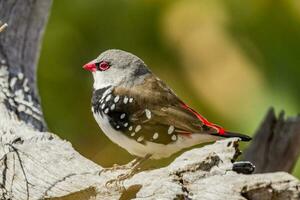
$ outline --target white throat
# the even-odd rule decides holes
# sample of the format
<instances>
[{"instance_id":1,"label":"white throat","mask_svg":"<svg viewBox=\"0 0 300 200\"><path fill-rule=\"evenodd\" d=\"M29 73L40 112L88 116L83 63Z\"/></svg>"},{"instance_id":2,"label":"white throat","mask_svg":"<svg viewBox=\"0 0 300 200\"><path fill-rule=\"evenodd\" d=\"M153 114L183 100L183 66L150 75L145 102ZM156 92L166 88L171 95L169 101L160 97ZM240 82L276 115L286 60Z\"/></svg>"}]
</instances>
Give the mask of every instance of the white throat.
<instances>
[{"instance_id":1,"label":"white throat","mask_svg":"<svg viewBox=\"0 0 300 200\"><path fill-rule=\"evenodd\" d=\"M110 73L102 72L93 72L94 83L93 86L95 90L103 88L110 86L116 87L117 86L128 87L126 88L132 87L143 82L146 76L150 74L147 74L140 76L137 77L133 76L131 72L129 71L124 70L122 74L112 71L108 72Z\"/></svg>"}]
</instances>

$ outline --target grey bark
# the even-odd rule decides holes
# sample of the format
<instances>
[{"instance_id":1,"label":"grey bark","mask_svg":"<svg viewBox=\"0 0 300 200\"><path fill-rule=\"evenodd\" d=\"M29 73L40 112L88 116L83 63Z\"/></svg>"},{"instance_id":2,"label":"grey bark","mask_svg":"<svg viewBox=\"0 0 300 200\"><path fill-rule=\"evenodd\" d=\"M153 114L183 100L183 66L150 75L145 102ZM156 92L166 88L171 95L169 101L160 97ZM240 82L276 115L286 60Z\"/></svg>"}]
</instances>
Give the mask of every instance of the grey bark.
<instances>
[{"instance_id":1,"label":"grey bark","mask_svg":"<svg viewBox=\"0 0 300 200\"><path fill-rule=\"evenodd\" d=\"M33 125L38 130L46 130L46 124L43 119L41 112L40 102L36 85L36 69L41 43L41 39L44 31L52 1L50 0L0 0L0 20L7 23L9 25L8 29L0 34L0 62L8 66L9 76L9 82L13 81L16 84L11 84L6 93L8 96L6 104L7 108L13 112L22 120ZM25 98L19 99L14 94L19 90L22 90ZM26 112L24 112L23 106L35 113L36 117L34 117ZM34 107L40 111L40 112L36 112L36 110L31 108L31 102ZM30 102L30 105L22 103L25 102ZM25 77L21 79L18 77Z\"/></svg>"},{"instance_id":2,"label":"grey bark","mask_svg":"<svg viewBox=\"0 0 300 200\"><path fill-rule=\"evenodd\" d=\"M245 155L244 159L250 161L255 164L256 168L256 173L280 171L292 172L294 166L296 162L299 157L300 149L300 116L286 118L285 120L283 110L279 115L279 117L276 117L273 107L268 112L265 118L258 129L249 148L245 151Z\"/></svg>"},{"instance_id":3,"label":"grey bark","mask_svg":"<svg viewBox=\"0 0 300 200\"><path fill-rule=\"evenodd\" d=\"M5 31L0 33L0 149L0 199L14 199L18 200L29 199L152 199L266 199L300 199L299 191L300 185L299 180L284 172L268 174L246 175L238 174L232 171L232 163L239 153L237 140L231 139L220 141L200 149L194 149L181 155L167 167L158 169L141 172L123 182L123 188L113 184L106 186L107 182L128 171L128 169L116 170L105 170L100 166L85 158L73 149L71 144L59 138L52 133L45 132L46 128L41 109L36 84L35 72L41 40L51 4L51 0L0 0L0 20L7 22L9 26Z\"/></svg>"}]
</instances>

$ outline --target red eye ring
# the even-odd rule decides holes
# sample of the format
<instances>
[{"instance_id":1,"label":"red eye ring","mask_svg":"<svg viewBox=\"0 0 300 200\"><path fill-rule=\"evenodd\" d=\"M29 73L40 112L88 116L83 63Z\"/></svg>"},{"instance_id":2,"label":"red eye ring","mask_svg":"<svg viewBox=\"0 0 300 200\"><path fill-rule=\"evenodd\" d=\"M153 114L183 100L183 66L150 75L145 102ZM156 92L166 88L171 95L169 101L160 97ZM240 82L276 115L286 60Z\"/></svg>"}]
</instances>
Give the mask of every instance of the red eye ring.
<instances>
[{"instance_id":1,"label":"red eye ring","mask_svg":"<svg viewBox=\"0 0 300 200\"><path fill-rule=\"evenodd\" d=\"M101 62L97 64L96 63L98 70L103 71L105 71L110 68L110 66L108 62L104 61Z\"/></svg>"}]
</instances>

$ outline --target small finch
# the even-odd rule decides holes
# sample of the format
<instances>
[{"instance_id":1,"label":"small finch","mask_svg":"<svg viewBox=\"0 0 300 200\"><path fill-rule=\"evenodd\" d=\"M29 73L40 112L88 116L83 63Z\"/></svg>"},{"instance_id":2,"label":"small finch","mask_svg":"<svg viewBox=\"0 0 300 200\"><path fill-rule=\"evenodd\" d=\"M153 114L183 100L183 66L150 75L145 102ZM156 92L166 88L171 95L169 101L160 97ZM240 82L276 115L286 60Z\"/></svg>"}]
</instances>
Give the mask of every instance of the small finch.
<instances>
[{"instance_id":1,"label":"small finch","mask_svg":"<svg viewBox=\"0 0 300 200\"><path fill-rule=\"evenodd\" d=\"M215 141L224 138L237 137L244 141L250 141L250 137L242 134L230 132L215 124L210 122L205 118L185 103L161 80L155 75L151 71L141 59L130 53L120 50L107 50L101 54L95 59L83 66L83 68L91 72L94 78L92 104L92 111L97 122L107 137L130 153L144 160L149 158L154 159L158 159L167 157L181 150L198 144Z\"/></svg>"}]
</instances>

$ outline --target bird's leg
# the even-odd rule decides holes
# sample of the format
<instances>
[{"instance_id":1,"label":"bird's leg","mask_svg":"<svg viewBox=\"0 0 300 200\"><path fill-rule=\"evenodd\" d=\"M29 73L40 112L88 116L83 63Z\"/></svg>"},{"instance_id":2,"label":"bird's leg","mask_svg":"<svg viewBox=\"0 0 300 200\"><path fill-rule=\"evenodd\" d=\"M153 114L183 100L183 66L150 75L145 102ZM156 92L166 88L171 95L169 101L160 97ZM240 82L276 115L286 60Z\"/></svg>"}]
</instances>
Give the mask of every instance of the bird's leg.
<instances>
[{"instance_id":1,"label":"bird's leg","mask_svg":"<svg viewBox=\"0 0 300 200\"><path fill-rule=\"evenodd\" d=\"M122 165L114 164L112 165L114 166L102 169L99 173L99 175L104 172L112 171L117 170L126 169L126 165Z\"/></svg>"},{"instance_id":2,"label":"bird's leg","mask_svg":"<svg viewBox=\"0 0 300 200\"><path fill-rule=\"evenodd\" d=\"M141 159L142 159L144 158L137 157L130 162L128 164L122 165L115 164L111 167L102 169L100 173L99 174L103 173L104 172L119 170L128 170L135 166Z\"/></svg>"},{"instance_id":3,"label":"bird's leg","mask_svg":"<svg viewBox=\"0 0 300 200\"><path fill-rule=\"evenodd\" d=\"M145 157L139 158L138 158L134 160L129 163L131 167L128 171L124 174L119 175L116 179L109 180L105 185L107 186L113 184L111 183L115 183L117 186L118 187L122 188L122 182L127 179L132 177L139 169L145 161L146 161L152 156L151 154L147 154Z\"/></svg>"},{"instance_id":4,"label":"bird's leg","mask_svg":"<svg viewBox=\"0 0 300 200\"><path fill-rule=\"evenodd\" d=\"M143 156L142 158L140 157L136 157L136 158L132 160L132 161L125 165L129 168L132 168L133 167L143 159Z\"/></svg>"},{"instance_id":5,"label":"bird's leg","mask_svg":"<svg viewBox=\"0 0 300 200\"><path fill-rule=\"evenodd\" d=\"M144 157L140 158L140 157L135 159L129 163L131 167L130 171L128 172L134 172L138 171L139 167L141 167L143 163L149 159L152 155L150 154L148 154ZM131 174L134 175L134 174L135 173Z\"/></svg>"}]
</instances>

